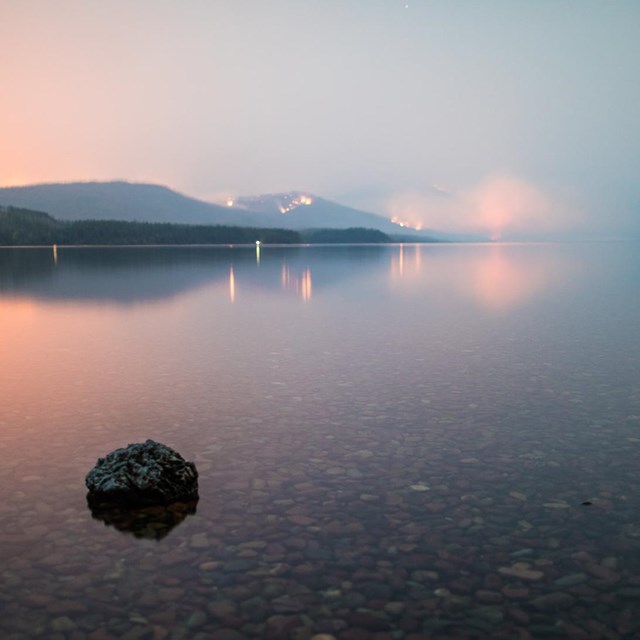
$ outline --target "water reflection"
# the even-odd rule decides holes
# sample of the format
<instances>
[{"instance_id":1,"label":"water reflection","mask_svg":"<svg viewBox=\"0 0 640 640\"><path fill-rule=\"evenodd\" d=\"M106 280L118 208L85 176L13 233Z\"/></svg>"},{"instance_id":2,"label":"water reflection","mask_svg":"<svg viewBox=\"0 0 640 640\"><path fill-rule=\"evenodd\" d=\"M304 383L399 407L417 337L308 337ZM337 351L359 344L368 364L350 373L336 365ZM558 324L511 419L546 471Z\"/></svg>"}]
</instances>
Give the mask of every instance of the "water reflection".
<instances>
[{"instance_id":1,"label":"water reflection","mask_svg":"<svg viewBox=\"0 0 640 640\"><path fill-rule=\"evenodd\" d=\"M54 261L49 250L0 250L0 295L61 300L131 303L170 298L204 286L219 286L230 304L236 302L238 285L248 291L294 296L304 302L345 280L352 280L363 275L387 268L392 291L431 296L453 293L491 312L509 311L530 303L539 295L562 286L578 272L576 257L569 252L553 250L551 246L483 245L403 245L367 247L264 247L227 249L187 247L54 249Z\"/></svg>"},{"instance_id":2,"label":"water reflection","mask_svg":"<svg viewBox=\"0 0 640 640\"><path fill-rule=\"evenodd\" d=\"M434 294L443 291L452 292L475 303L490 312L501 312L513 310L531 302L539 295L562 286L578 272L575 258L568 253L551 250L550 246L492 245L434 247L425 245L403 246L397 247L390 260L389 274L392 287L401 290L414 291L418 288L427 290Z\"/></svg>"},{"instance_id":3,"label":"water reflection","mask_svg":"<svg viewBox=\"0 0 640 640\"><path fill-rule=\"evenodd\" d=\"M93 518L102 522L107 526L111 526L121 532L130 534L137 538L160 540L166 536L189 516L196 513L198 499L188 502L176 502L169 505L153 506L138 508L129 508L109 502L97 500L88 494L87 503Z\"/></svg>"},{"instance_id":4,"label":"water reflection","mask_svg":"<svg viewBox=\"0 0 640 640\"><path fill-rule=\"evenodd\" d=\"M229 275L229 295L230 301L232 304L235 300L235 276L233 267L231 265Z\"/></svg>"},{"instance_id":5,"label":"water reflection","mask_svg":"<svg viewBox=\"0 0 640 640\"><path fill-rule=\"evenodd\" d=\"M284 248L256 245L255 248L143 247L57 248L57 262L51 261L51 249L0 250L0 296L23 297L67 301L105 301L125 304L171 298L208 285L222 285L228 302L236 302L238 286L247 290L293 295L306 302L311 300L314 288L319 291L353 278L378 264L382 265L388 249L381 247L328 247L316 248L288 247Z\"/></svg>"},{"instance_id":6,"label":"water reflection","mask_svg":"<svg viewBox=\"0 0 640 640\"><path fill-rule=\"evenodd\" d=\"M501 311L518 307L526 303L548 287L557 277L561 277L566 271L556 258L551 261L527 260L510 253L507 246L490 246L488 252L479 259L473 270L469 288L471 295L487 309Z\"/></svg>"},{"instance_id":7,"label":"water reflection","mask_svg":"<svg viewBox=\"0 0 640 640\"><path fill-rule=\"evenodd\" d=\"M281 270L281 283L283 291L290 292L299 297L305 302L311 299L312 295L312 280L311 271L308 267L303 271L301 275L292 274L289 266L284 261Z\"/></svg>"}]
</instances>

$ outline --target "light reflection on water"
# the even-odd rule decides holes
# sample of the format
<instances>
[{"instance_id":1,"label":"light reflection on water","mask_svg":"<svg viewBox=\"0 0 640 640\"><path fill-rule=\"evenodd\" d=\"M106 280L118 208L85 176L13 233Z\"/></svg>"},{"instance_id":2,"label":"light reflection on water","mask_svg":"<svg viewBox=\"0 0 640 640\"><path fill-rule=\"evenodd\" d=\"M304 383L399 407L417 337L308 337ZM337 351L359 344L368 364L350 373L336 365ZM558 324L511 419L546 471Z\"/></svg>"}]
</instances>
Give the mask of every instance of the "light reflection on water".
<instances>
[{"instance_id":1,"label":"light reflection on water","mask_svg":"<svg viewBox=\"0 0 640 640\"><path fill-rule=\"evenodd\" d=\"M635 245L556 246L552 245L396 246L216 249L212 248L80 249L0 250L0 390L4 402L0 422L1 481L6 497L0 504L0 544L5 551L0 583L2 637L86 637L100 628L114 636L174 633L176 637L206 637L225 627L248 637L307 637L313 633L342 634L346 628L430 637L560 637L612 633L631 638L640 630L640 539L637 464L640 418L639 262ZM167 443L199 466L201 499L197 507L149 529L146 513L132 519L109 513L96 520L86 506L83 479L99 455L148 436Z\"/></svg>"}]
</instances>

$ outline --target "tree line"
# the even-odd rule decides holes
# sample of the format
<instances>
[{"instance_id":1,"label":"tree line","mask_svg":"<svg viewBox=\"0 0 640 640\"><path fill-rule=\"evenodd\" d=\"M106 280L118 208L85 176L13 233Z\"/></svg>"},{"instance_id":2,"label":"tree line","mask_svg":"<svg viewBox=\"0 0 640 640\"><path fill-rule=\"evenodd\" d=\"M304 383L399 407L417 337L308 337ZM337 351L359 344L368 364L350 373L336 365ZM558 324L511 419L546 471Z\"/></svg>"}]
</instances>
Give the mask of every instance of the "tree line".
<instances>
[{"instance_id":1,"label":"tree line","mask_svg":"<svg viewBox=\"0 0 640 640\"><path fill-rule=\"evenodd\" d=\"M251 244L258 242L271 244L334 243L382 243L391 242L391 238L379 230L362 228L334 229L317 229L298 232L293 230L215 225L198 225L100 220L60 221L46 213L8 206L0 208L0 246L54 245L143 245L166 244Z\"/></svg>"},{"instance_id":2,"label":"tree line","mask_svg":"<svg viewBox=\"0 0 640 640\"><path fill-rule=\"evenodd\" d=\"M302 242L300 234L294 230L242 227L215 225L197 225L98 220L60 221L46 213L11 207L0 209L0 245L10 246L25 245L136 245L167 244L251 244L257 242L275 244L298 244Z\"/></svg>"}]
</instances>

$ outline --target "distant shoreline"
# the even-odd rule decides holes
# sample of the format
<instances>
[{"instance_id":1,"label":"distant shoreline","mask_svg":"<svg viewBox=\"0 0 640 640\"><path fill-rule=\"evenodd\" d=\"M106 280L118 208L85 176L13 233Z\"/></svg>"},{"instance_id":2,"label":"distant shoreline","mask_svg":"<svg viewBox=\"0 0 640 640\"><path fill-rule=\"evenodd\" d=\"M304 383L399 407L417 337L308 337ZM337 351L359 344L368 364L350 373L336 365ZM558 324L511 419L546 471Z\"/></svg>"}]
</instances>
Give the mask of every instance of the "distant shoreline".
<instances>
[{"instance_id":1,"label":"distant shoreline","mask_svg":"<svg viewBox=\"0 0 640 640\"><path fill-rule=\"evenodd\" d=\"M44 212L14 207L0 208L0 246L6 247L53 246L63 247L80 246L231 246L272 245L365 245L388 244L405 240L401 237L392 237L377 229L357 227L298 230L220 225L202 225L106 220L89 220L67 221L59 220Z\"/></svg>"}]
</instances>

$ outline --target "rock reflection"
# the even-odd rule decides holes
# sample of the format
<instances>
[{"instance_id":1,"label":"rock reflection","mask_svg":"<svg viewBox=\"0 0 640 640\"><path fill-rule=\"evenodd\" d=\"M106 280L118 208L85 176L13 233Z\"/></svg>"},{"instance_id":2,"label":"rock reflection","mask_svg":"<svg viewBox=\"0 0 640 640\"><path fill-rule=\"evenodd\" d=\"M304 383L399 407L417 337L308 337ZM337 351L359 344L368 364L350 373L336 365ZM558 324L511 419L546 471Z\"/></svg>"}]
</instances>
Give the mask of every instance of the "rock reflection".
<instances>
[{"instance_id":1,"label":"rock reflection","mask_svg":"<svg viewBox=\"0 0 640 640\"><path fill-rule=\"evenodd\" d=\"M189 516L195 514L198 500L186 502L177 502L167 505L128 508L114 503L95 499L88 494L87 499L88 506L94 519L102 521L107 526L112 526L120 532L132 534L135 538L161 540L173 529Z\"/></svg>"}]
</instances>

